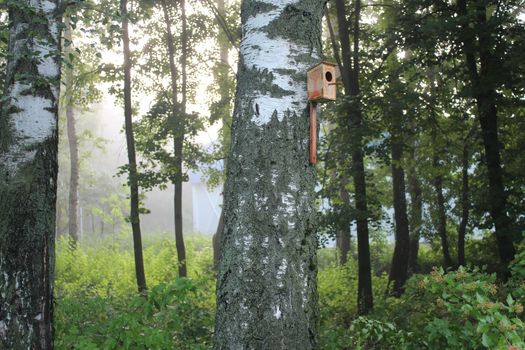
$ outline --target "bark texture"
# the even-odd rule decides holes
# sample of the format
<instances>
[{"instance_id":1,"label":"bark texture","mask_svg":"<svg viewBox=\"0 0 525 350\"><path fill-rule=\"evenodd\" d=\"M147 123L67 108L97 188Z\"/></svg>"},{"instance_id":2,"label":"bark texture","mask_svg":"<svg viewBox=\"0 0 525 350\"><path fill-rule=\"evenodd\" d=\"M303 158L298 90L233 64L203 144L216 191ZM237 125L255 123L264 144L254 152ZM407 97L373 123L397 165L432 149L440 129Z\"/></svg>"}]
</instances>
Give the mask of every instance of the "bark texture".
<instances>
[{"instance_id":1,"label":"bark texture","mask_svg":"<svg viewBox=\"0 0 525 350\"><path fill-rule=\"evenodd\" d=\"M57 129L58 93L60 73L59 62L60 40L59 17L57 13L57 0L22 0L8 3L10 26L9 49L5 96L0 117L0 349L52 349L52 322L53 306L52 289L54 259L58 134Z\"/></svg>"},{"instance_id":2,"label":"bark texture","mask_svg":"<svg viewBox=\"0 0 525 350\"><path fill-rule=\"evenodd\" d=\"M272 0L260 1L246 0L241 4L242 34L236 99L232 132L232 148L229 156L225 192L225 228L222 240L222 253L218 276L216 325L213 349L318 349L317 329L316 246L315 169L309 165L309 127L307 111L306 70L319 61L321 50L321 23L323 3L316 0Z\"/></svg>"},{"instance_id":3,"label":"bark texture","mask_svg":"<svg viewBox=\"0 0 525 350\"><path fill-rule=\"evenodd\" d=\"M122 33L124 61L123 65L124 73L124 99L125 127L127 146L130 195L130 219L133 233L135 268L138 289L141 293L145 292L147 288L144 268L139 211L140 204L137 167L136 158L135 143L133 130L132 113L131 84L131 70L129 34L129 23L127 7L128 0L120 0L120 7L122 18Z\"/></svg>"}]
</instances>

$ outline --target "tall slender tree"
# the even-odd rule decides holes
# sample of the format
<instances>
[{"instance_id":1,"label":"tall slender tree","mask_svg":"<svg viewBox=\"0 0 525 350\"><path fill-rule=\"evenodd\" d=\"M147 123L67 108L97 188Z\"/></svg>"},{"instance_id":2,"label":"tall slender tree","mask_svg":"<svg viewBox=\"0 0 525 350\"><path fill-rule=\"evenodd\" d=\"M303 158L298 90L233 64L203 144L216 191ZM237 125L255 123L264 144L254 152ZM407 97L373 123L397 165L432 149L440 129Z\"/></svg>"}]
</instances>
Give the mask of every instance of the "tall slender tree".
<instances>
[{"instance_id":1,"label":"tall slender tree","mask_svg":"<svg viewBox=\"0 0 525 350\"><path fill-rule=\"evenodd\" d=\"M68 233L74 245L79 241L78 229L78 207L79 199L78 195L79 189L80 167L78 139L76 128L76 122L74 100L74 86L73 63L68 61L69 64L65 66L64 79L65 88L64 91L64 103L66 111L67 134L69 147L70 161L70 176L68 201L69 205L68 210ZM65 44L63 50L66 60L73 56L72 49L73 49L72 28L70 18L66 16L64 20L64 40Z\"/></svg>"},{"instance_id":2,"label":"tall slender tree","mask_svg":"<svg viewBox=\"0 0 525 350\"><path fill-rule=\"evenodd\" d=\"M222 240L222 253L218 276L214 349L266 348L271 349L318 349L317 335L316 248L315 168L309 164L309 130L306 85L306 71L321 59L321 22L324 2L308 0L243 0L241 12L243 37L241 42L237 89L232 130L232 140L225 191L225 228Z\"/></svg>"},{"instance_id":3,"label":"tall slender tree","mask_svg":"<svg viewBox=\"0 0 525 350\"><path fill-rule=\"evenodd\" d=\"M58 101L60 74L60 14L57 0L21 0L7 2L10 24L9 51L4 95L0 118L0 349L52 349L53 282L54 258L58 138L57 127Z\"/></svg>"},{"instance_id":4,"label":"tall slender tree","mask_svg":"<svg viewBox=\"0 0 525 350\"><path fill-rule=\"evenodd\" d=\"M408 187L410 198L410 213L409 218L410 236L408 270L409 275L413 273L417 273L419 269L418 262L419 244L423 223L423 202L422 198L423 192L420 178L417 172L415 164L411 164L408 169L407 173L408 183ZM411 163L416 162L416 153L413 146L412 148L411 153Z\"/></svg>"},{"instance_id":5,"label":"tall slender tree","mask_svg":"<svg viewBox=\"0 0 525 350\"><path fill-rule=\"evenodd\" d=\"M487 20L487 2L481 1L472 2L471 7L467 6L468 0L457 0L457 13L461 20L460 24L462 29L459 39L462 44L474 99L476 100L478 116L484 148L489 187L489 212L495 225L495 233L500 260L506 273L506 268L515 255L515 250L513 243L516 234L516 230L512 221L508 214L508 198L504 183L501 156L501 146L499 138L498 112L496 87L498 75L503 75L502 65L498 63L501 59L495 54L496 44L493 33L499 24Z\"/></svg>"},{"instance_id":6,"label":"tall slender tree","mask_svg":"<svg viewBox=\"0 0 525 350\"><path fill-rule=\"evenodd\" d=\"M224 37L226 35L220 35L218 40L219 44L219 50L220 60L217 77L219 88L220 99L219 104L222 126L222 139L223 147L227 148L229 144L230 112L230 103L228 75L229 65L229 50L228 43ZM217 268L219 264L221 249L221 239L224 229L224 210L222 207L216 231L213 237L213 251L214 267ZM224 26L225 22L222 26L220 18L226 18L226 5L225 0L217 0L217 21L220 28L220 33L225 30ZM226 169L227 163L226 159L224 159L224 169Z\"/></svg>"},{"instance_id":7,"label":"tall slender tree","mask_svg":"<svg viewBox=\"0 0 525 350\"><path fill-rule=\"evenodd\" d=\"M140 293L144 293L147 289L143 258L141 230L140 225L140 212L139 208L140 204L139 194L138 175L136 159L134 134L133 133L131 83L131 57L129 33L129 25L128 0L120 0L120 11L122 18L122 32L123 54L124 60L123 64L124 78L124 100L125 128L127 145L128 161L128 181L130 189L130 220L132 228L134 247L135 269L138 289Z\"/></svg>"},{"instance_id":8,"label":"tall slender tree","mask_svg":"<svg viewBox=\"0 0 525 350\"><path fill-rule=\"evenodd\" d=\"M470 201L469 178L468 170L470 165L469 161L470 149L469 138L470 140L470 133L463 141L461 160L462 169L461 172L461 220L458 229L457 254L458 260L458 266L466 266L465 249L465 245L467 226L469 221L470 207L471 206Z\"/></svg>"},{"instance_id":9,"label":"tall slender tree","mask_svg":"<svg viewBox=\"0 0 525 350\"><path fill-rule=\"evenodd\" d=\"M173 137L175 167L174 200L175 236L178 262L179 277L186 277L187 273L184 238L183 233L182 210L182 189L183 173L182 169L183 157L184 129L184 124L186 107L187 83L186 71L187 51L187 41L186 37L187 33L185 10L185 4L183 0L181 3L183 30L182 37L185 39L181 40L183 48L181 57L182 69L182 103L179 103L178 98L179 91L178 82L179 76L176 61L175 37L172 30L173 21L170 13L171 7L166 0L162 0L161 5L166 26L168 55L171 80L171 97L172 113L171 118L174 120L172 133Z\"/></svg>"},{"instance_id":10,"label":"tall slender tree","mask_svg":"<svg viewBox=\"0 0 525 350\"><path fill-rule=\"evenodd\" d=\"M373 307L369 238L367 192L363 146L363 114L360 99L360 36L361 4L360 0L354 2L352 27L347 17L347 11L345 1L341 0L336 0L336 6L341 53L334 47L338 63L340 67L345 93L349 101L346 106L350 135L352 166L351 173L354 182L357 231L358 261L358 310L360 314L367 314ZM352 34L353 50L350 43L350 35Z\"/></svg>"}]
</instances>

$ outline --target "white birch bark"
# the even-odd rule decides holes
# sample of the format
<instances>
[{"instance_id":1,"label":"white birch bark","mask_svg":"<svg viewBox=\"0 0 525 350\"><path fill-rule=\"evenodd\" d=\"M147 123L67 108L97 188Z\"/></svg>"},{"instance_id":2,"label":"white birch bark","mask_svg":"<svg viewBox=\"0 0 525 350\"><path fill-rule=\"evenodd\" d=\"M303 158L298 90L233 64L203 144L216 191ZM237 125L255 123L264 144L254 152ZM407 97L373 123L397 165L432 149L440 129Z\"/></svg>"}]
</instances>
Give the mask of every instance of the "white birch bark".
<instances>
[{"instance_id":1,"label":"white birch bark","mask_svg":"<svg viewBox=\"0 0 525 350\"><path fill-rule=\"evenodd\" d=\"M10 26L9 52L4 95L0 117L0 348L13 349L52 349L52 284L54 260L54 243L57 161L57 108L60 67L59 62L60 33L59 26L58 0L22 0L8 3Z\"/></svg>"},{"instance_id":2,"label":"white birch bark","mask_svg":"<svg viewBox=\"0 0 525 350\"><path fill-rule=\"evenodd\" d=\"M58 83L60 67L56 56L58 51L59 34L58 23L56 17L57 1L43 0L20 0L29 8L27 16L33 11L37 13L47 21L47 27L40 37L30 37L26 34L33 24L22 20L14 20L10 29L10 41L9 50L14 56L8 63L8 71L6 84L9 109L13 112L8 115L8 126L13 140L7 150L0 153L0 161L12 176L16 175L18 168L26 162L31 161L35 155L35 149L39 144L53 136L57 127L57 120L55 112L57 108ZM15 74L24 73L18 71L22 60L20 56L26 53L32 55L38 73L23 80L15 78ZM32 79L46 80L53 96L45 96L34 90L33 85L36 82Z\"/></svg>"},{"instance_id":3,"label":"white birch bark","mask_svg":"<svg viewBox=\"0 0 525 350\"><path fill-rule=\"evenodd\" d=\"M315 169L309 165L308 152L309 130L307 110L306 75L307 69L319 61L321 49L321 23L323 2L310 0L268 0L262 1L244 0L242 6L242 35L236 101L232 131L232 149L228 160L227 179L225 189L225 229L221 244L223 248L218 276L217 309L214 349L317 349L317 325L315 201Z\"/></svg>"}]
</instances>

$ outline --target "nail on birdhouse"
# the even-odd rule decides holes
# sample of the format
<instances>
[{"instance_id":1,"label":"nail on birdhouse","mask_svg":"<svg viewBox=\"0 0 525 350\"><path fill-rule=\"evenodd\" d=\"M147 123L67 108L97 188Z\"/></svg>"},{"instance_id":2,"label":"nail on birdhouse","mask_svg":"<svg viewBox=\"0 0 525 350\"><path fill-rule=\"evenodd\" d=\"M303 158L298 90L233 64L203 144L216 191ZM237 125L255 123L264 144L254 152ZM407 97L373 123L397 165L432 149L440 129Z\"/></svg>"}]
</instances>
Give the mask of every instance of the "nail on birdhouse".
<instances>
[{"instance_id":1,"label":"nail on birdhouse","mask_svg":"<svg viewBox=\"0 0 525 350\"><path fill-rule=\"evenodd\" d=\"M312 102L322 102L335 101L336 99L337 84L336 79L336 65L325 61L322 61L308 71L307 76L308 100Z\"/></svg>"}]
</instances>

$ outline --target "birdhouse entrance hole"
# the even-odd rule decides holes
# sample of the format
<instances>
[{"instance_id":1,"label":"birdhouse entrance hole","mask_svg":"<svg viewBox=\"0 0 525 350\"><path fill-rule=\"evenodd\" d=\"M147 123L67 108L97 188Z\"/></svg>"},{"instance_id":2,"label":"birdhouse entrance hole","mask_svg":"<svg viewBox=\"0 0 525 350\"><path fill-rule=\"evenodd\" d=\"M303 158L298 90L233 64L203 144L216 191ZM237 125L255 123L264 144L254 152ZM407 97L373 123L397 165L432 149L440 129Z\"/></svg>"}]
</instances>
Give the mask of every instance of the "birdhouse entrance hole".
<instances>
[{"instance_id":1,"label":"birdhouse entrance hole","mask_svg":"<svg viewBox=\"0 0 525 350\"><path fill-rule=\"evenodd\" d=\"M325 77L327 82L331 82L333 78L333 76L331 72L329 71L328 70L325 74Z\"/></svg>"}]
</instances>

